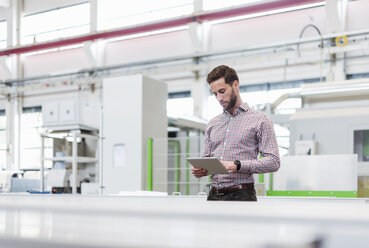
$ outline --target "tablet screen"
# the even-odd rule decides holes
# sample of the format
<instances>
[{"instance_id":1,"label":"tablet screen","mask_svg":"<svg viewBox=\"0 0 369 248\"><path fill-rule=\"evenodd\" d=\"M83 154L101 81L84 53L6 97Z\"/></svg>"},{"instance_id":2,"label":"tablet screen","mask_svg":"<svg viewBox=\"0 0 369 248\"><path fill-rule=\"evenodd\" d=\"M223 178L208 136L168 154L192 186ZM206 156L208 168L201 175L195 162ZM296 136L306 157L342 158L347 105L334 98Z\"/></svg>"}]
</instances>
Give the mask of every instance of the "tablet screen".
<instances>
[{"instance_id":1,"label":"tablet screen","mask_svg":"<svg viewBox=\"0 0 369 248\"><path fill-rule=\"evenodd\" d=\"M203 157L201 158L187 158L188 161L193 167L206 169L208 172L208 173L213 175L218 174L229 174L229 172L217 158L213 157Z\"/></svg>"}]
</instances>

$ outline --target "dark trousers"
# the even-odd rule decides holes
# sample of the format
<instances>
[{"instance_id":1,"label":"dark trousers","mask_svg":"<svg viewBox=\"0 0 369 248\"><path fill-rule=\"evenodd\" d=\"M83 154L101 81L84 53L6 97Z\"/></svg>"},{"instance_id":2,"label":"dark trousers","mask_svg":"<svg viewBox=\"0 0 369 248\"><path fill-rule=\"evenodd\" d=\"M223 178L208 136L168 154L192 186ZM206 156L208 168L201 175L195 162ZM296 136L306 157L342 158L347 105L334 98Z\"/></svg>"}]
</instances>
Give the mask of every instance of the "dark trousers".
<instances>
[{"instance_id":1,"label":"dark trousers","mask_svg":"<svg viewBox=\"0 0 369 248\"><path fill-rule=\"evenodd\" d=\"M255 189L240 189L233 192L228 193L218 194L213 190L210 190L207 199L209 201L257 201Z\"/></svg>"}]
</instances>

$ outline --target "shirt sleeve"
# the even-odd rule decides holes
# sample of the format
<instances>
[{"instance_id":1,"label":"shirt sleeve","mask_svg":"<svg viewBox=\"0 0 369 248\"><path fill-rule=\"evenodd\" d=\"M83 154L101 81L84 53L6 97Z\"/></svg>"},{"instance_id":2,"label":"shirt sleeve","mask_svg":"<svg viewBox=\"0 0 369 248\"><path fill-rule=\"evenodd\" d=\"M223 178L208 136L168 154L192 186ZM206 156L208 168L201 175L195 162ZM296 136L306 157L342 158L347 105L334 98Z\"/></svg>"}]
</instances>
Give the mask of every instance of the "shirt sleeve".
<instances>
[{"instance_id":1,"label":"shirt sleeve","mask_svg":"<svg viewBox=\"0 0 369 248\"><path fill-rule=\"evenodd\" d=\"M204 150L202 156L203 157L211 157L211 144L210 135L210 131L209 124L205 132L205 137Z\"/></svg>"},{"instance_id":2,"label":"shirt sleeve","mask_svg":"<svg viewBox=\"0 0 369 248\"><path fill-rule=\"evenodd\" d=\"M278 170L280 166L279 150L277 142L273 124L270 119L265 116L257 129L256 137L258 142L258 148L262 158L260 159L249 160L245 160L241 161L241 170L240 168L241 173L267 173L274 172Z\"/></svg>"}]
</instances>

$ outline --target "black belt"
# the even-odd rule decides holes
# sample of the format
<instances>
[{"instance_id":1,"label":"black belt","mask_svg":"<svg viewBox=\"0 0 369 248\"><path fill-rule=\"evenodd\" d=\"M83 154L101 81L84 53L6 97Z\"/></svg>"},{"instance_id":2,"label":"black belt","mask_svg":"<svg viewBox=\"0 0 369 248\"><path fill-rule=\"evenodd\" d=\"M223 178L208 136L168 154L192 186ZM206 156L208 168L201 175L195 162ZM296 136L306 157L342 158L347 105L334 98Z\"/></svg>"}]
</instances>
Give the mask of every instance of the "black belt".
<instances>
[{"instance_id":1,"label":"black belt","mask_svg":"<svg viewBox=\"0 0 369 248\"><path fill-rule=\"evenodd\" d=\"M247 184L242 184L218 189L212 186L211 189L214 193L218 195L223 194L231 193L236 191L238 190L245 189L254 190L254 183L245 183Z\"/></svg>"}]
</instances>

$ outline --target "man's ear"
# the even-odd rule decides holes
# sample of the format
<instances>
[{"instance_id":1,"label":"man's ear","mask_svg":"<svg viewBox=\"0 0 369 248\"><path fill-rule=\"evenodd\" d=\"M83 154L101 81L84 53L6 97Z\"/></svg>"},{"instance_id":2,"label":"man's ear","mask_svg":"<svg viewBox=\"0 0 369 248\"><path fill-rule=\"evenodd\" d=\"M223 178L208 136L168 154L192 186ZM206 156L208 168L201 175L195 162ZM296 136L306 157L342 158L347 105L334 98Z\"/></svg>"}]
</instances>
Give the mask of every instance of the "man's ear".
<instances>
[{"instance_id":1,"label":"man's ear","mask_svg":"<svg viewBox=\"0 0 369 248\"><path fill-rule=\"evenodd\" d=\"M238 80L235 80L233 83L234 86L238 88L239 87L239 83Z\"/></svg>"}]
</instances>

